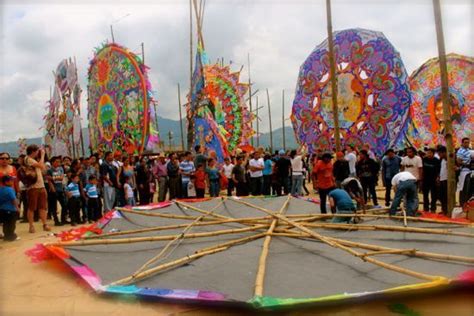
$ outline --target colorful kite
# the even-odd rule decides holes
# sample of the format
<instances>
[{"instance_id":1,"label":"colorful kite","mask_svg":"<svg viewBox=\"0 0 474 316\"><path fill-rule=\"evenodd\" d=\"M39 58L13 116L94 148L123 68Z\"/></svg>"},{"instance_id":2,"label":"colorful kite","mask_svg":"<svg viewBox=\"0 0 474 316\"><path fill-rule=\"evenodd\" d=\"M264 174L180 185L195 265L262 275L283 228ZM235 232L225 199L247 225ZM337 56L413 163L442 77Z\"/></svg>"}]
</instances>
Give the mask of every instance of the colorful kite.
<instances>
[{"instance_id":1,"label":"colorful kite","mask_svg":"<svg viewBox=\"0 0 474 316\"><path fill-rule=\"evenodd\" d=\"M117 150L133 154L139 154L145 151L156 151L159 144L158 130L152 95L151 86L147 76L147 68L139 57L125 48L113 43L104 45L96 50L95 56L90 63L88 89L88 111L90 142L92 150L100 149L113 151Z\"/></svg>"},{"instance_id":2,"label":"colorful kite","mask_svg":"<svg viewBox=\"0 0 474 316\"><path fill-rule=\"evenodd\" d=\"M80 156L80 151L82 136L82 131L80 113L80 98L82 91L78 82L77 69L76 64L69 58L61 61L54 73L55 81L53 93L46 107L47 113L44 118L45 126L45 133L44 140L45 144L50 150L49 154L53 155L72 156Z\"/></svg>"},{"instance_id":3,"label":"colorful kite","mask_svg":"<svg viewBox=\"0 0 474 316\"><path fill-rule=\"evenodd\" d=\"M445 126L443 114L443 105L441 95L441 79L438 58L433 58L424 63L421 67L414 71L409 80L412 94L412 105L410 113L410 122L407 133L408 142L418 148L435 146L439 144L445 144L444 134ZM448 54L447 59L448 77L451 108L451 118L454 134L453 140L455 145L459 145L462 137L471 137L474 133L474 58L455 54Z\"/></svg>"},{"instance_id":4,"label":"colorful kite","mask_svg":"<svg viewBox=\"0 0 474 316\"><path fill-rule=\"evenodd\" d=\"M193 135L194 145L201 145L216 153L219 162L233 153L237 148L248 145L249 140L253 133L250 124L252 117L245 103L245 96L249 85L239 82L240 72L231 72L230 67L221 65L217 63L212 65L208 62L207 55L200 44L196 56L196 67L193 76L193 87L190 101L187 108L188 121L193 120L191 127Z\"/></svg>"},{"instance_id":5,"label":"colorful kite","mask_svg":"<svg viewBox=\"0 0 474 316\"><path fill-rule=\"evenodd\" d=\"M410 95L406 71L399 54L382 33L363 29L350 29L333 33L338 89L338 101L340 136L343 144L351 144L359 147L363 144L368 144L376 154L380 155L396 143L405 127L410 103ZM292 120L297 140L307 145L310 152L321 150L332 150L334 146L334 128L332 107L328 42L327 40L316 47L301 67L292 112Z\"/></svg>"}]
</instances>

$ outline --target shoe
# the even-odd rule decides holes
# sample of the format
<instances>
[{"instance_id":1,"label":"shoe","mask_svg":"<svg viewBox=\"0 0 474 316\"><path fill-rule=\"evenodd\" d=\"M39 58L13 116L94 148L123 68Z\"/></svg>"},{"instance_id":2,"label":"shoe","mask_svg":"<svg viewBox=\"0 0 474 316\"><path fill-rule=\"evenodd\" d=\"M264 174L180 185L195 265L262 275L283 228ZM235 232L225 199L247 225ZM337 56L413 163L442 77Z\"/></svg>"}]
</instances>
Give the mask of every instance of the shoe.
<instances>
[{"instance_id":1,"label":"shoe","mask_svg":"<svg viewBox=\"0 0 474 316\"><path fill-rule=\"evenodd\" d=\"M76 226L78 225L74 222L71 222L71 226Z\"/></svg>"},{"instance_id":2,"label":"shoe","mask_svg":"<svg viewBox=\"0 0 474 316\"><path fill-rule=\"evenodd\" d=\"M378 205L374 205L373 208L378 209L383 208L381 206L377 204Z\"/></svg>"},{"instance_id":3,"label":"shoe","mask_svg":"<svg viewBox=\"0 0 474 316\"><path fill-rule=\"evenodd\" d=\"M51 228L46 224L43 225L43 230L46 231L51 231Z\"/></svg>"},{"instance_id":4,"label":"shoe","mask_svg":"<svg viewBox=\"0 0 474 316\"><path fill-rule=\"evenodd\" d=\"M59 222L55 222L54 226L63 226L64 224L65 223Z\"/></svg>"},{"instance_id":5,"label":"shoe","mask_svg":"<svg viewBox=\"0 0 474 316\"><path fill-rule=\"evenodd\" d=\"M386 207L389 207L390 205L389 201L388 203L387 201L385 204Z\"/></svg>"},{"instance_id":6,"label":"shoe","mask_svg":"<svg viewBox=\"0 0 474 316\"><path fill-rule=\"evenodd\" d=\"M18 241L21 239L20 237L16 236L15 238L9 239L4 239L4 240L9 242Z\"/></svg>"}]
</instances>

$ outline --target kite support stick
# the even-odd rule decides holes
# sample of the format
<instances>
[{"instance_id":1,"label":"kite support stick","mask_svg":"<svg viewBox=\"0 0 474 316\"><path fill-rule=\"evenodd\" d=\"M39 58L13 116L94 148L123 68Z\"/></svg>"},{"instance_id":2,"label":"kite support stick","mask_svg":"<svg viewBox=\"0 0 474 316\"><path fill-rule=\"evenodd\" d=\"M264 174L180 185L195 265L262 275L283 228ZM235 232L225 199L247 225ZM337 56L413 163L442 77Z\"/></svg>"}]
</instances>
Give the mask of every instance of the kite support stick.
<instances>
[{"instance_id":1,"label":"kite support stick","mask_svg":"<svg viewBox=\"0 0 474 316\"><path fill-rule=\"evenodd\" d=\"M261 233L254 235L238 239L232 240L228 242L205 248L198 250L192 255L188 255L179 259L169 262L147 270L140 273L134 276L130 276L114 282L108 285L118 285L129 284L143 279L149 277L162 271L171 268L177 267L199 258L207 255L217 253L226 250L232 246L260 238L266 235L266 233Z\"/></svg>"},{"instance_id":2,"label":"kite support stick","mask_svg":"<svg viewBox=\"0 0 474 316\"><path fill-rule=\"evenodd\" d=\"M175 239L176 235L166 235L164 236L139 237L116 239L85 240L72 241L60 242L46 243L45 246L76 246L99 245L124 244L139 242L145 242L162 241ZM245 232L252 231L268 227L268 224L263 224L254 226L236 229L232 229L209 232L190 234L187 235L183 238L192 238L209 237L222 235L229 234L233 234Z\"/></svg>"},{"instance_id":3,"label":"kite support stick","mask_svg":"<svg viewBox=\"0 0 474 316\"><path fill-rule=\"evenodd\" d=\"M201 209L180 201L175 201L175 203L179 206L183 207L188 208L194 211L207 215L223 219L231 219L233 218L217 214L213 214L212 212Z\"/></svg>"},{"instance_id":4,"label":"kite support stick","mask_svg":"<svg viewBox=\"0 0 474 316\"><path fill-rule=\"evenodd\" d=\"M263 291L264 281L266 269L266 261L268 256L269 250L269 246L272 238L272 234L278 222L278 218L274 218L267 232L263 245L262 251L259 260L258 268L256 276L254 295L257 296L263 296ZM291 195L288 195L287 199L278 212L278 214L283 214L290 200Z\"/></svg>"}]
</instances>

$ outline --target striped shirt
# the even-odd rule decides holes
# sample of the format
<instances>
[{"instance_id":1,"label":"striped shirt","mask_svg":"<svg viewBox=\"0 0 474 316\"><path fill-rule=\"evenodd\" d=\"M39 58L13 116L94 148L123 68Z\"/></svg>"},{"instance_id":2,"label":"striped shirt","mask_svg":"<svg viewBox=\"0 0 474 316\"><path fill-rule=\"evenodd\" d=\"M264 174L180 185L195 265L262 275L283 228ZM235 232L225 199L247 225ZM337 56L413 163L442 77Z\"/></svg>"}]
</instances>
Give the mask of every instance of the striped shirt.
<instances>
[{"instance_id":1,"label":"striped shirt","mask_svg":"<svg viewBox=\"0 0 474 316\"><path fill-rule=\"evenodd\" d=\"M180 168L181 172L190 174L191 173L195 172L195 167L193 162L185 160L180 163ZM188 175L182 175L182 182L189 182L190 180L190 176Z\"/></svg>"},{"instance_id":2,"label":"striped shirt","mask_svg":"<svg viewBox=\"0 0 474 316\"><path fill-rule=\"evenodd\" d=\"M456 154L457 158L461 160L463 165L463 166L461 167L470 169L469 168L471 161L471 156L470 149L468 148L461 147Z\"/></svg>"},{"instance_id":3,"label":"striped shirt","mask_svg":"<svg viewBox=\"0 0 474 316\"><path fill-rule=\"evenodd\" d=\"M67 187L67 191L72 194L72 197L80 197L80 193L79 186L77 183L71 182Z\"/></svg>"},{"instance_id":4,"label":"striped shirt","mask_svg":"<svg viewBox=\"0 0 474 316\"><path fill-rule=\"evenodd\" d=\"M89 183L90 184L87 184L84 190L85 191L88 198L98 198L97 186Z\"/></svg>"}]
</instances>

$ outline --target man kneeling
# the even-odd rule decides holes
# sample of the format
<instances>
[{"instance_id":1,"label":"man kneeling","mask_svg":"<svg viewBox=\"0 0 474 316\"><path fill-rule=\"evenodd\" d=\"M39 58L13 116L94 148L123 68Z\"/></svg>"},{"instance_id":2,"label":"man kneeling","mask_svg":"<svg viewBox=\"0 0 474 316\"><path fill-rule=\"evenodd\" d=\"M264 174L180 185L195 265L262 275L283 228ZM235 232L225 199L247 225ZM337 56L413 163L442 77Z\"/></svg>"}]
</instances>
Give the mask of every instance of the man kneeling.
<instances>
[{"instance_id":1,"label":"man kneeling","mask_svg":"<svg viewBox=\"0 0 474 316\"><path fill-rule=\"evenodd\" d=\"M350 195L344 190L340 189L333 189L329 194L329 201L332 212L338 214L354 214L356 209ZM348 216L346 217L334 217L332 221L334 223L349 223L353 217Z\"/></svg>"}]
</instances>

